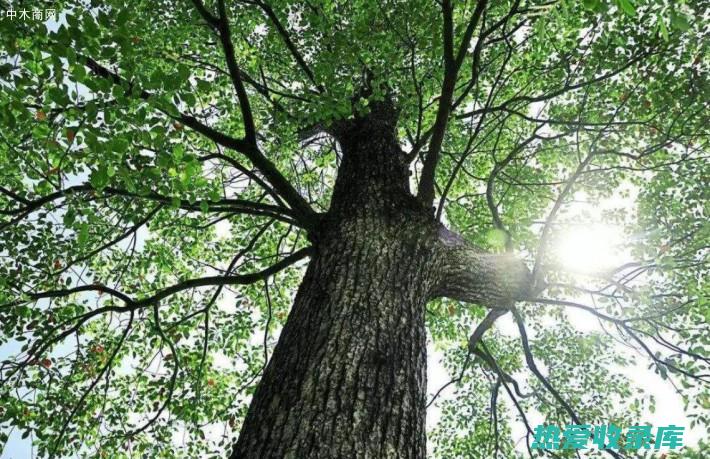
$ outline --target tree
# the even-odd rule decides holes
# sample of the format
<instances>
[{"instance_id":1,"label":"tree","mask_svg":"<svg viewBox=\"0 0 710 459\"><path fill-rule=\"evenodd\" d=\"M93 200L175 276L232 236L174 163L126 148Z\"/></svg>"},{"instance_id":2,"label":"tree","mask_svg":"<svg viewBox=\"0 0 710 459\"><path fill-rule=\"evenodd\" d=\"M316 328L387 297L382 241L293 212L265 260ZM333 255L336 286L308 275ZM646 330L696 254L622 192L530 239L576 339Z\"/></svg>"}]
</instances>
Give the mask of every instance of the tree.
<instances>
[{"instance_id":1,"label":"tree","mask_svg":"<svg viewBox=\"0 0 710 459\"><path fill-rule=\"evenodd\" d=\"M457 393L441 403L441 419L428 438L435 457L515 457L514 424L523 422L530 456L531 412L552 424L635 424L654 400L636 392L620 370L641 361L676 386L694 423L708 426L708 393L707 214L707 23L701 19L706 2L618 1L303 1L264 0L184 2L58 1L56 20L2 20L0 77L0 233L0 337L11 352L0 364L0 426L30 438L38 456L296 458L337 457L426 457L426 407L437 402L437 387L427 387L427 342L443 353ZM602 220L626 231L618 249L624 263L576 271L560 262L554 248L574 218L574 202L583 199L600 206L614 198L634 206L604 210ZM568 319L574 310L599 323L597 331L579 332ZM502 316L516 324L515 337L493 327ZM608 450L597 454L623 458L631 452ZM636 352L633 357L614 346L616 340Z\"/></svg>"}]
</instances>

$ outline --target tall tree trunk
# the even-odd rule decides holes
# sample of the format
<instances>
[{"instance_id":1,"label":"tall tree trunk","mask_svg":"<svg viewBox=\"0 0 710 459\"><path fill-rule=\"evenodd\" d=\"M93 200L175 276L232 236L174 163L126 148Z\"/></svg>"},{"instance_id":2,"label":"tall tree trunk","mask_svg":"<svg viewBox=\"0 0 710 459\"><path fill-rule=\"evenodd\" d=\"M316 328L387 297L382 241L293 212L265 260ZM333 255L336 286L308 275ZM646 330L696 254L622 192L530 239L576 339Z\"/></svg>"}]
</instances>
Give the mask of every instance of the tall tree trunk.
<instances>
[{"instance_id":1,"label":"tall tree trunk","mask_svg":"<svg viewBox=\"0 0 710 459\"><path fill-rule=\"evenodd\" d=\"M318 253L309 266L287 323L253 400L233 457L237 458L424 457L425 370L426 366L424 317L427 274L410 268L426 260L427 250L415 240L405 243L396 239L400 229L366 217L351 222L347 230L334 234L320 244Z\"/></svg>"},{"instance_id":2,"label":"tall tree trunk","mask_svg":"<svg viewBox=\"0 0 710 459\"><path fill-rule=\"evenodd\" d=\"M425 458L426 348L425 305L432 297L445 295L482 303L487 300L480 292L492 292L496 303L508 303L508 277L519 277L516 263L503 263L470 247L460 237L443 229L409 192L408 168L395 136L396 112L387 102L374 107L368 116L344 123L333 130L344 152L329 211L316 234L312 234L315 252L296 297L294 305L252 402L231 458ZM451 286L445 279L465 286Z\"/></svg>"}]
</instances>

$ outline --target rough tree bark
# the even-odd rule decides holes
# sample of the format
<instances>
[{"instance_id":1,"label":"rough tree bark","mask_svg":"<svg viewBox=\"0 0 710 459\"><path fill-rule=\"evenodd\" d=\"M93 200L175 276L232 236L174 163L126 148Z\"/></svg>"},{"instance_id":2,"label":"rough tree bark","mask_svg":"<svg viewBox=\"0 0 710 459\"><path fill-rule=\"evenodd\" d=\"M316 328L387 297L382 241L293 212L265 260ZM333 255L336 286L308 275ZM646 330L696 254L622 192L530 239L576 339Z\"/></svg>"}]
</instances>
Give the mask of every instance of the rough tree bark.
<instances>
[{"instance_id":1,"label":"rough tree bark","mask_svg":"<svg viewBox=\"0 0 710 459\"><path fill-rule=\"evenodd\" d=\"M484 254L436 222L431 209L424 209L409 191L409 168L396 136L396 111L390 102L376 104L367 116L341 123L331 129L344 152L328 214L324 215L318 228L310 234L315 250L284 329L255 394L231 458L425 458L426 349L425 304L434 297L445 296L495 307L505 307L527 293L528 273L523 264L508 256Z\"/></svg>"}]
</instances>

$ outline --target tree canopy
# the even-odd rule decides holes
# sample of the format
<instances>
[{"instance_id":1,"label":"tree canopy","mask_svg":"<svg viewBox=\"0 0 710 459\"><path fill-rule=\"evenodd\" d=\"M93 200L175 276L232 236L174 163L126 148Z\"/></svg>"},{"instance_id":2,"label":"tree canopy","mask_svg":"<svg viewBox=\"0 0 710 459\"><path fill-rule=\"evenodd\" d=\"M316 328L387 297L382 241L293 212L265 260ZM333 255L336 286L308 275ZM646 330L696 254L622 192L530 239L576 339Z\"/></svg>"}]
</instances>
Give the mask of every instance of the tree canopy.
<instances>
[{"instance_id":1,"label":"tree canopy","mask_svg":"<svg viewBox=\"0 0 710 459\"><path fill-rule=\"evenodd\" d=\"M428 438L432 457L525 457L533 422L634 425L655 405L628 371L647 367L678 390L691 423L707 430L710 419L708 264L708 41L707 2L658 0L508 1L391 0L93 1L52 1L56 20L0 18L0 406L0 450L10 437L29 438L38 457L224 457L237 434L257 382L288 314L311 249L308 234L328 207L342 154L331 128L387 99L398 109L397 134L410 166L412 188L440 221L486 251L517 254L531 270L536 291L509 314L514 331L493 324L498 316L485 307L448 300L431 301L426 311L429 339L452 378L448 397L437 398L439 387L428 388L440 415ZM614 257L594 263L595 250L609 250ZM595 247L595 237L610 229L606 247ZM3 10L23 8L0 1ZM580 330L579 319L593 325Z\"/></svg>"}]
</instances>

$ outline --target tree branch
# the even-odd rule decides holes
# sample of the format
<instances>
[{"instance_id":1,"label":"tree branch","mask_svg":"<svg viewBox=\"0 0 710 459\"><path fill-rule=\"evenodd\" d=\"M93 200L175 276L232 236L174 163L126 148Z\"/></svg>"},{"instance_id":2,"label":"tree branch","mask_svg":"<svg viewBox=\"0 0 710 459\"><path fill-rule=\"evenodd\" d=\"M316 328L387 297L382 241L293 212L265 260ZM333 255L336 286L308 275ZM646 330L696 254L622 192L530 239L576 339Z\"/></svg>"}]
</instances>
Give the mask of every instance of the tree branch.
<instances>
[{"instance_id":1,"label":"tree branch","mask_svg":"<svg viewBox=\"0 0 710 459\"><path fill-rule=\"evenodd\" d=\"M468 343L468 348L469 352L474 352L480 340L487 330L491 328L497 319L509 311L506 309L491 309L484 318L478 325L470 337Z\"/></svg>"},{"instance_id":2,"label":"tree branch","mask_svg":"<svg viewBox=\"0 0 710 459\"><path fill-rule=\"evenodd\" d=\"M166 115L180 122L209 139L222 146L244 154L274 187L274 188L293 209L299 221L304 228L311 229L316 225L316 213L269 159L265 157L256 144L255 137L253 143L247 134L244 139L235 138L220 132L198 121L195 117L178 112L177 116L163 111ZM127 93L132 94L132 84L126 82L117 74L109 70L91 58L85 58L86 64L93 72L100 76L111 80L116 84L129 87ZM139 91L139 97L146 100L153 96L145 91ZM235 80L241 85L241 80ZM249 110L247 106L242 111ZM235 59L232 53L231 60ZM229 48L233 52L233 46ZM231 45L231 40L227 43ZM236 76L240 76L237 71Z\"/></svg>"},{"instance_id":3,"label":"tree branch","mask_svg":"<svg viewBox=\"0 0 710 459\"><path fill-rule=\"evenodd\" d=\"M508 110L509 106L517 102L523 102L529 104L537 102L541 102L553 99L568 92L590 86L614 77L643 59L655 53L653 52L646 52L638 55L626 62L618 68L588 80L572 84L566 84L562 87L544 94L533 96L516 96L496 106L485 108L477 109L455 116L459 119L464 119L480 115L484 113L503 110Z\"/></svg>"},{"instance_id":4,"label":"tree branch","mask_svg":"<svg viewBox=\"0 0 710 459\"><path fill-rule=\"evenodd\" d=\"M543 385L563 407L575 424L583 424L579 417L571 406L541 372L536 364L530 347L524 322L522 316L516 308L511 308L518 327L527 365L533 373ZM615 458L620 459L622 456L612 450L608 449L604 451Z\"/></svg>"},{"instance_id":5,"label":"tree branch","mask_svg":"<svg viewBox=\"0 0 710 459\"><path fill-rule=\"evenodd\" d=\"M66 432L67 428L76 414L79 410L88 396L93 390L102 378L112 366L114 360L122 347L125 340L132 327L134 319L134 312L131 311L128 324L125 328L116 346L111 353L109 357L97 376L83 393L79 400L61 427L56 439L53 443L52 452L49 456L53 456L59 446L59 444Z\"/></svg>"},{"instance_id":6,"label":"tree branch","mask_svg":"<svg viewBox=\"0 0 710 459\"><path fill-rule=\"evenodd\" d=\"M515 301L526 299L530 295L531 283L530 272L522 261L511 254L497 254L485 253L456 234L441 226L439 232L439 248L442 252L442 265L439 270L440 274L439 281L435 287L432 297L446 297L462 301L474 303L492 308L510 308Z\"/></svg>"},{"instance_id":7,"label":"tree branch","mask_svg":"<svg viewBox=\"0 0 710 459\"><path fill-rule=\"evenodd\" d=\"M292 40L289 34L280 21L271 7L263 1L257 1L253 2L261 8L274 25L285 43L287 48L294 58L299 66L304 72L312 83L321 93L325 90L321 85L317 83L315 76Z\"/></svg>"},{"instance_id":8,"label":"tree branch","mask_svg":"<svg viewBox=\"0 0 710 459\"><path fill-rule=\"evenodd\" d=\"M17 218L4 225L12 224L40 208L47 203L78 194L87 193L104 194L110 196L118 196L150 200L166 204L170 204L174 201L174 197L161 195L155 192L143 193L136 193L121 189L111 187L107 187L102 190L96 190L91 184L76 185L54 192L31 201L26 200L26 206L6 212L13 215L19 214ZM229 212L268 216L289 223L294 224L290 209L280 206L239 199L224 198L216 201L192 201L178 199L179 208L191 211L202 211L203 204L207 204L208 211L219 212Z\"/></svg>"},{"instance_id":9,"label":"tree branch","mask_svg":"<svg viewBox=\"0 0 710 459\"><path fill-rule=\"evenodd\" d=\"M117 298L124 302L126 311L152 305L167 297L185 290L198 287L229 285L245 285L255 283L271 276L312 254L312 247L307 247L294 252L268 268L258 272L240 275L208 276L186 280L161 290L150 296L137 300L115 289L97 283L84 285L66 289L61 289L32 293L24 293L30 300L37 300L47 298L56 298L69 296L78 293L91 291L105 293ZM2 308L15 306L26 302L20 299L0 306Z\"/></svg>"},{"instance_id":10,"label":"tree branch","mask_svg":"<svg viewBox=\"0 0 710 459\"><path fill-rule=\"evenodd\" d=\"M502 382L511 384L519 398L525 398L529 397L533 394L525 394L521 392L518 382L500 368L495 359L481 341L482 348L474 348L468 347L466 356L459 375L451 379L437 390L427 404L426 408L432 405L445 389L450 386L458 383L463 379L465 372L468 368L471 362L471 355L478 356L488 368L496 373Z\"/></svg>"},{"instance_id":11,"label":"tree branch","mask_svg":"<svg viewBox=\"0 0 710 459\"><path fill-rule=\"evenodd\" d=\"M218 0L218 12L219 16L217 26L218 34L223 50L228 69L239 103L240 109L245 126L245 139L252 147L256 148L256 129L248 97L242 81L240 69L236 61L234 47L231 38L231 33L225 4L224 0Z\"/></svg>"},{"instance_id":12,"label":"tree branch","mask_svg":"<svg viewBox=\"0 0 710 459\"><path fill-rule=\"evenodd\" d=\"M426 206L431 206L433 202L435 193L435 173L450 113L458 71L463 61L472 35L480 20L487 3L487 0L479 0L466 30L461 44L456 55L454 55L454 38L453 7L450 0L443 0L442 4L443 20L444 62L444 76L439 103L427 154L425 158L417 193L419 200Z\"/></svg>"}]
</instances>

